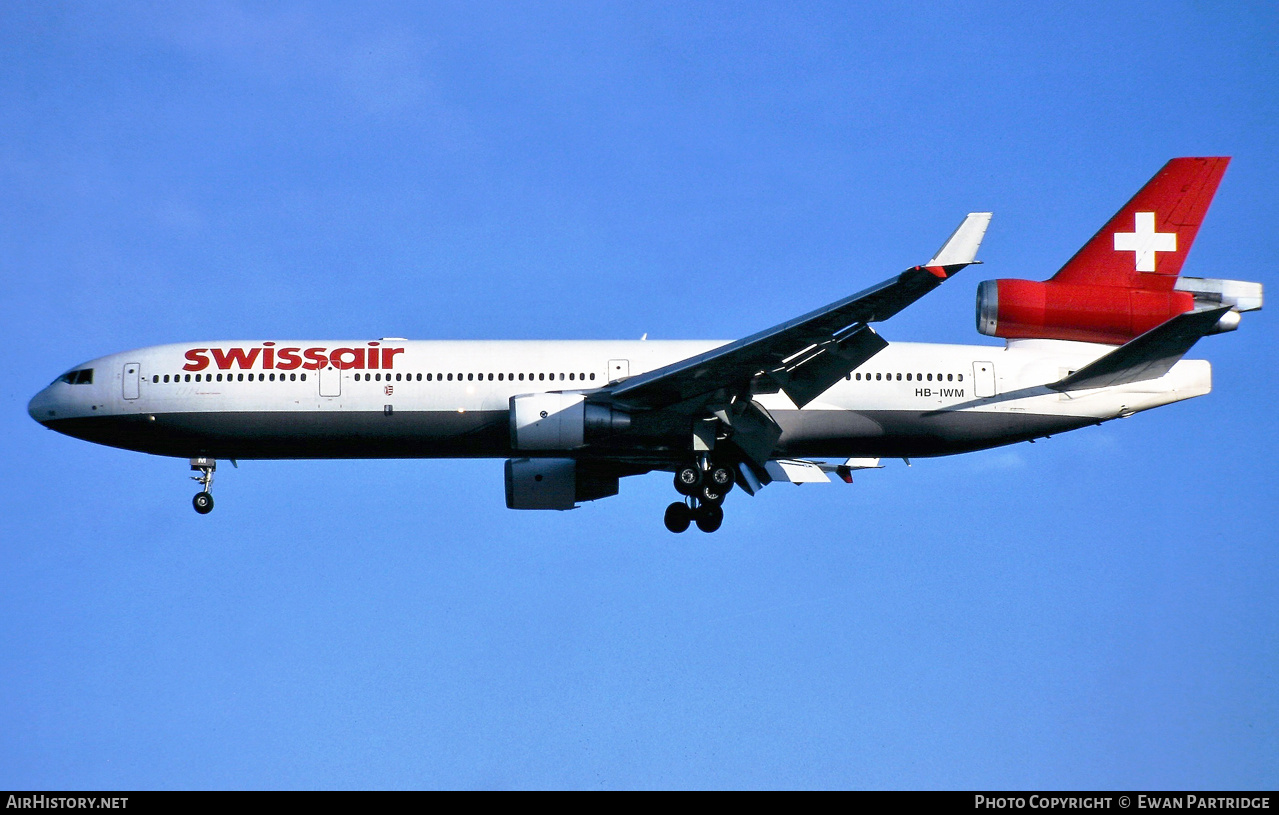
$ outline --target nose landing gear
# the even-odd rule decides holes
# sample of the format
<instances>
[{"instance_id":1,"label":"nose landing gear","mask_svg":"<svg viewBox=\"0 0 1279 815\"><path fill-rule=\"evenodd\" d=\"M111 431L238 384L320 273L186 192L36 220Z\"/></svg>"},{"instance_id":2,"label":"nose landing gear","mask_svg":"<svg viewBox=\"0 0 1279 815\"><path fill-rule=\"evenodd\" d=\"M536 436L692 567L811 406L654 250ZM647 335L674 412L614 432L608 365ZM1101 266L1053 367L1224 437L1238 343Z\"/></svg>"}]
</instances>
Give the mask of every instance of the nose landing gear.
<instances>
[{"instance_id":1,"label":"nose landing gear","mask_svg":"<svg viewBox=\"0 0 1279 815\"><path fill-rule=\"evenodd\" d=\"M190 460L191 470L198 471L200 475L191 477L201 486L201 491L195 495L192 502L196 512L203 515L212 511L214 503L211 493L211 486L216 468L216 460L208 458L195 458Z\"/></svg>"}]
</instances>

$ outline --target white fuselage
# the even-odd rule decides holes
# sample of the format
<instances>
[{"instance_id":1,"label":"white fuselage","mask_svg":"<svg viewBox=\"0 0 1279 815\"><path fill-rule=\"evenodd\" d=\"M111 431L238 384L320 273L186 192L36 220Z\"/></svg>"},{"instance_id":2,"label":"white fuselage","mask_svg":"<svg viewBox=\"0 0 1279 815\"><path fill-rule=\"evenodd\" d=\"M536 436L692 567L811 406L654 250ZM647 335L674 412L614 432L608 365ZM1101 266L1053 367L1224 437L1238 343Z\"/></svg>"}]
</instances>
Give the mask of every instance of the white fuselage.
<instances>
[{"instance_id":1,"label":"white fuselage","mask_svg":"<svg viewBox=\"0 0 1279 815\"><path fill-rule=\"evenodd\" d=\"M32 399L28 410L39 422L74 436L129 449L180 457L254 458L512 456L507 414L511 396L550 391L590 391L717 347L716 341L378 341L242 341L158 346L97 358L72 370L92 369L92 383L64 375ZM1211 368L1205 360L1180 361L1162 378L1127 385L1063 393L1044 387L1111 350L1111 346L1055 341L1012 341L1006 347L893 343L800 411L782 392L756 396L784 430L775 452L780 456L845 456L940 455L995 446L1097 423L1210 392ZM628 450L633 443L621 435L607 444L565 453L585 457ZM654 450L651 439L634 449Z\"/></svg>"}]
</instances>

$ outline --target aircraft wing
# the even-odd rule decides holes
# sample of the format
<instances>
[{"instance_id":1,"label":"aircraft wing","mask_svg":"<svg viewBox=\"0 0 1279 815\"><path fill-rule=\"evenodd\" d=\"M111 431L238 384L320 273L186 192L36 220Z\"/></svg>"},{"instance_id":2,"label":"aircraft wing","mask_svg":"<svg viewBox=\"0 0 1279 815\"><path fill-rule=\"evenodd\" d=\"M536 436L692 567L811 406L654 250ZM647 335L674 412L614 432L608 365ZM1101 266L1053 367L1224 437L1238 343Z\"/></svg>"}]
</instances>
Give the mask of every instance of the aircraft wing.
<instances>
[{"instance_id":1,"label":"aircraft wing","mask_svg":"<svg viewBox=\"0 0 1279 815\"><path fill-rule=\"evenodd\" d=\"M966 266L975 262L975 255L991 219L991 213L970 213L928 263L911 268L876 286L750 336L675 363L623 380L604 389L615 402L638 408L661 408L722 390L739 394L784 391L798 407L805 405L888 345L868 324L888 319L923 296Z\"/></svg>"}]
</instances>

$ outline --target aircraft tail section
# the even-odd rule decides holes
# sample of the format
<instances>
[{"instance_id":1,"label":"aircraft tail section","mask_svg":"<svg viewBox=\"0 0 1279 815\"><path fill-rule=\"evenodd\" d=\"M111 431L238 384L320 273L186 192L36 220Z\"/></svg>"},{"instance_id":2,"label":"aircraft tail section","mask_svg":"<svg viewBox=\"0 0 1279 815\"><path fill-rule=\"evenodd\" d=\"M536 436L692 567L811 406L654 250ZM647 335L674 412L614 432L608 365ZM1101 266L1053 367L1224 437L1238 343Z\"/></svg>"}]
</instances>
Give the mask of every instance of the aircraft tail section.
<instances>
[{"instance_id":1,"label":"aircraft tail section","mask_svg":"<svg viewBox=\"0 0 1279 815\"><path fill-rule=\"evenodd\" d=\"M1183 265L1229 162L1229 157L1187 157L1172 159L1125 204L1051 279L1043 282L1014 279L984 281L978 287L977 320L979 332L1008 339L1053 339L1122 345L1183 313L1227 306L1231 307L1206 334L1232 330L1239 325L1239 313L1262 307L1261 284L1180 277Z\"/></svg>"}]
</instances>

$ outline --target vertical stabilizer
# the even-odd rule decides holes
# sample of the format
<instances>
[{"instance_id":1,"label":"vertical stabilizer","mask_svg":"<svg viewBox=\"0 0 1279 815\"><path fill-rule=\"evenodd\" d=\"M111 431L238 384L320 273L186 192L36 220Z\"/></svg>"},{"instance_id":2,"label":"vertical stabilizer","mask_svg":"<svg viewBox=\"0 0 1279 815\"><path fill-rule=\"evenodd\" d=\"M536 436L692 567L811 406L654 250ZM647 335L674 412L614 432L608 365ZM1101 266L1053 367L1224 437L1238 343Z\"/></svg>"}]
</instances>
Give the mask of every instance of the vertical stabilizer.
<instances>
[{"instance_id":1,"label":"vertical stabilizer","mask_svg":"<svg viewBox=\"0 0 1279 815\"><path fill-rule=\"evenodd\" d=\"M1185 157L1172 159L1085 244L1052 278L1053 282L1077 285L1113 286L1162 292L1172 289L1229 162L1229 157Z\"/></svg>"}]
</instances>

